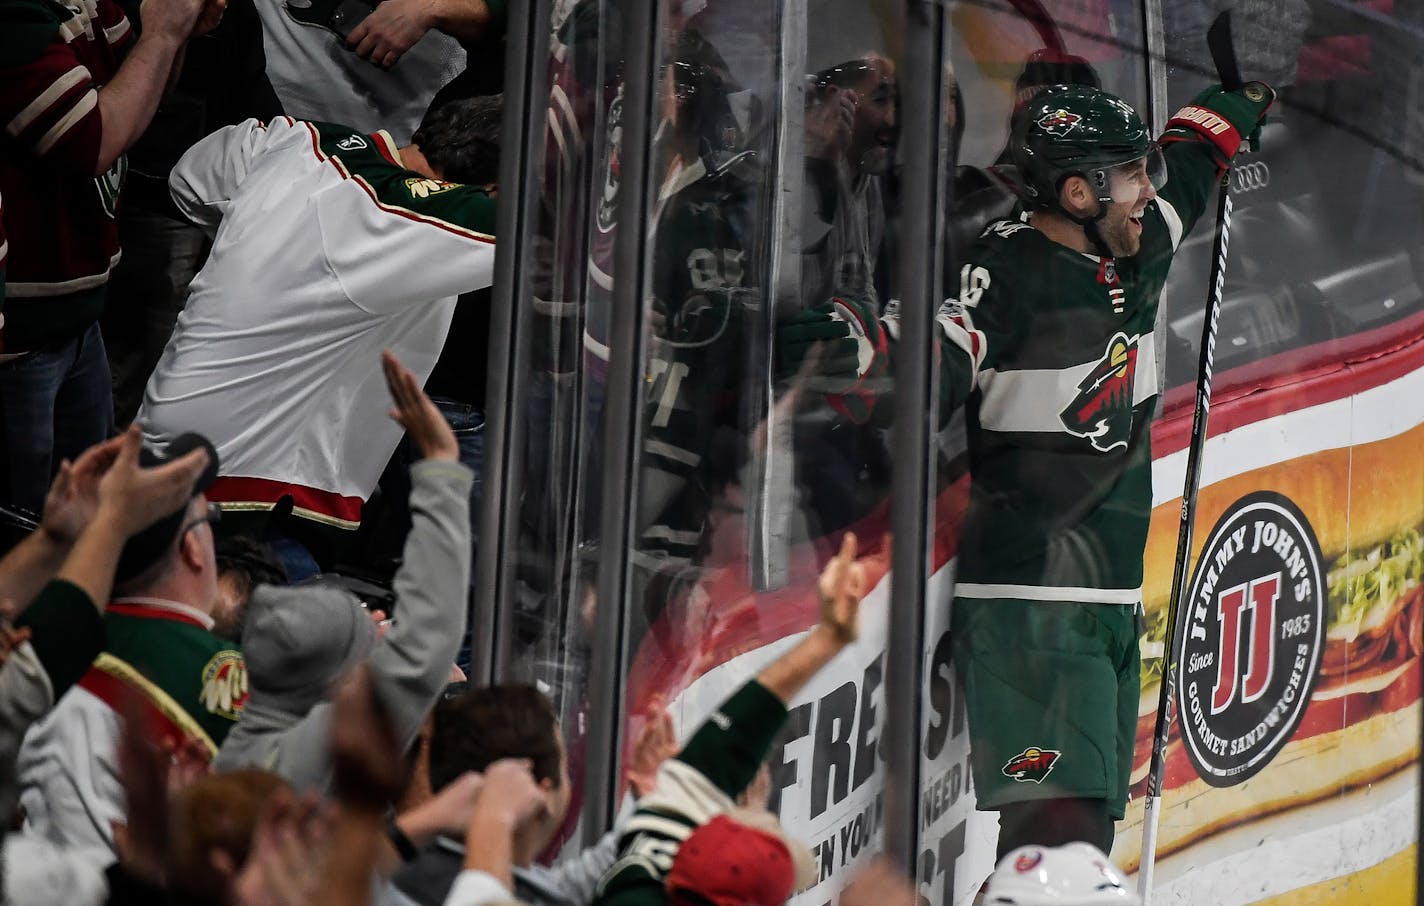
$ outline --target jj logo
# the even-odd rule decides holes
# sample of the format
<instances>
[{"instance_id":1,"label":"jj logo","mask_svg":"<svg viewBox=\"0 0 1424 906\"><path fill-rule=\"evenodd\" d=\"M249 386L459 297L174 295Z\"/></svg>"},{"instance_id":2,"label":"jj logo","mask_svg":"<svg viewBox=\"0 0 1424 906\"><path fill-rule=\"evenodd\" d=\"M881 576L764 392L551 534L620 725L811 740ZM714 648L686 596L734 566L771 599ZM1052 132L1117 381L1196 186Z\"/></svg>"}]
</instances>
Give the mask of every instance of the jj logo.
<instances>
[{"instance_id":1,"label":"jj logo","mask_svg":"<svg viewBox=\"0 0 1424 906\"><path fill-rule=\"evenodd\" d=\"M1220 714L1237 701L1238 679L1241 703L1253 702L1262 697L1273 676L1275 650L1273 635L1276 624L1276 604L1280 597L1281 574L1277 572L1219 593L1217 615L1220 631L1216 678L1212 691L1211 714ZM1240 656L1243 634L1247 637L1243 662Z\"/></svg>"},{"instance_id":2,"label":"jj logo","mask_svg":"<svg viewBox=\"0 0 1424 906\"><path fill-rule=\"evenodd\" d=\"M1197 563L1185 607L1182 670L1176 677L1183 737L1189 757L1201 778L1215 787L1239 784L1264 768L1292 737L1311 698L1321 658L1326 601L1325 578L1318 543L1308 519L1289 499L1271 492L1255 492L1235 502L1216 523Z\"/></svg>"}]
</instances>

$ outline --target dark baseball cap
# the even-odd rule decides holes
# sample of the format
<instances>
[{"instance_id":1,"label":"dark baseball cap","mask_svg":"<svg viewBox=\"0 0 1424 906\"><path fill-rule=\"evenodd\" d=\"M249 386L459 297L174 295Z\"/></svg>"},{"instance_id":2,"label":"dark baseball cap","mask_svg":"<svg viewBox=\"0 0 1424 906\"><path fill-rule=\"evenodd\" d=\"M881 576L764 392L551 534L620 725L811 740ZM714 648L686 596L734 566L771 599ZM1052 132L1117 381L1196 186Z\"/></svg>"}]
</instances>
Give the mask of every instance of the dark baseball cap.
<instances>
[{"instance_id":1,"label":"dark baseball cap","mask_svg":"<svg viewBox=\"0 0 1424 906\"><path fill-rule=\"evenodd\" d=\"M196 449L205 449L208 454L207 464L195 483L192 492L183 505L171 513L129 539L122 550L115 574L115 581L121 583L140 575L154 565L175 541L185 519L187 508L192 499L210 487L217 477L219 463L217 453L211 442L200 434L189 432L178 436L160 452L146 445L140 450L140 467L147 468L160 466L181 458Z\"/></svg>"}]
</instances>

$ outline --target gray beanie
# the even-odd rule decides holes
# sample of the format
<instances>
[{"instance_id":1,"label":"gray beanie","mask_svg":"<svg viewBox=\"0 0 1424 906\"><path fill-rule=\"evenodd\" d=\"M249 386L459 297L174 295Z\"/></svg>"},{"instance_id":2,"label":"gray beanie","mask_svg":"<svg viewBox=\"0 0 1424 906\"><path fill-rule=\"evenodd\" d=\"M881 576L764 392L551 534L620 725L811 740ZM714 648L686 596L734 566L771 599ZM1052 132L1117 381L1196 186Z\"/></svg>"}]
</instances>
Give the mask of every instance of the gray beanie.
<instances>
[{"instance_id":1,"label":"gray beanie","mask_svg":"<svg viewBox=\"0 0 1424 906\"><path fill-rule=\"evenodd\" d=\"M371 651L376 639L376 627L358 597L342 588L319 584L296 586L259 585L252 593L241 642L253 704L301 717L328 696L334 683Z\"/></svg>"}]
</instances>

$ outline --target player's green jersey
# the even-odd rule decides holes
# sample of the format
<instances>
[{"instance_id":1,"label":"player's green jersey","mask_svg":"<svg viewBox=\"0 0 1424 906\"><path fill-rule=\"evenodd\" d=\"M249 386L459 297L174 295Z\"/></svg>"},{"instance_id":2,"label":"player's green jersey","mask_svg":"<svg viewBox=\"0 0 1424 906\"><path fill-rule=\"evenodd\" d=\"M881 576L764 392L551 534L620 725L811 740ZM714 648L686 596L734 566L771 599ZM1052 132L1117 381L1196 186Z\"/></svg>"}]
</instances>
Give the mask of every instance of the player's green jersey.
<instances>
[{"instance_id":1,"label":"player's green jersey","mask_svg":"<svg viewBox=\"0 0 1424 906\"><path fill-rule=\"evenodd\" d=\"M723 703L700 728L675 759L668 760L660 770L656 790L643 798L627 823L619 845L619 857L600 881L594 902L596 906L662 906L666 901L664 885L679 848L698 826L733 807L733 801L751 782L786 720L786 710L780 700L754 679Z\"/></svg>"},{"instance_id":2,"label":"player's green jersey","mask_svg":"<svg viewBox=\"0 0 1424 906\"><path fill-rule=\"evenodd\" d=\"M1140 600L1143 554L1152 501L1149 427L1158 388L1154 330L1159 298L1175 251L1211 198L1218 172L1205 144L1182 142L1165 148L1170 179L1142 217L1141 251L1135 257L1117 260L1078 252L1053 241L1024 221L993 222L969 251L959 273L958 297L947 301L936 318L945 340L954 345L941 355L941 395L947 406L966 405L971 471L971 499L960 544L956 595L968 597L1134 604Z\"/></svg>"}]
</instances>

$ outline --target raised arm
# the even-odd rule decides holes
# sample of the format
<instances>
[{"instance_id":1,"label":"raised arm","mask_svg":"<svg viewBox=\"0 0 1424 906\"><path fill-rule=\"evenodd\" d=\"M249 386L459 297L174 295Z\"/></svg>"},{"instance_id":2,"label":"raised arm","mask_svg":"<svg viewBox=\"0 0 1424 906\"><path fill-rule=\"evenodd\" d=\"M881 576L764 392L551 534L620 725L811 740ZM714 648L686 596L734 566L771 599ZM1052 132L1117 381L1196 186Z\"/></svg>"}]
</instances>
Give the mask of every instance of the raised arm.
<instances>
[{"instance_id":1,"label":"raised arm","mask_svg":"<svg viewBox=\"0 0 1424 906\"><path fill-rule=\"evenodd\" d=\"M805 684L857 638L860 600L865 591L865 567L855 559L857 544L854 534L846 533L838 555L827 564L818 581L820 617L817 625L800 641L729 698L694 734L675 759L671 759L659 772L659 788L648 800L656 802L668 774L682 783L700 787L709 784L728 798L738 796L754 778L784 722L788 704Z\"/></svg>"},{"instance_id":2,"label":"raised arm","mask_svg":"<svg viewBox=\"0 0 1424 906\"><path fill-rule=\"evenodd\" d=\"M397 601L392 629L373 651L370 660L372 682L402 744L410 743L446 682L464 629L472 544L469 519L469 495L474 476L458 459L458 443L447 423L411 373L387 352L382 364L395 405L390 415L404 426L423 458L412 467L411 514L413 523L405 545L402 565L393 580Z\"/></svg>"},{"instance_id":3,"label":"raised arm","mask_svg":"<svg viewBox=\"0 0 1424 906\"><path fill-rule=\"evenodd\" d=\"M819 579L820 620L817 626L800 642L759 674L756 680L786 706L802 687L858 636L858 612L866 581L864 565L856 561L857 540L854 534L847 532L843 538L839 553L826 567Z\"/></svg>"}]
</instances>

